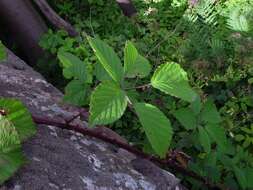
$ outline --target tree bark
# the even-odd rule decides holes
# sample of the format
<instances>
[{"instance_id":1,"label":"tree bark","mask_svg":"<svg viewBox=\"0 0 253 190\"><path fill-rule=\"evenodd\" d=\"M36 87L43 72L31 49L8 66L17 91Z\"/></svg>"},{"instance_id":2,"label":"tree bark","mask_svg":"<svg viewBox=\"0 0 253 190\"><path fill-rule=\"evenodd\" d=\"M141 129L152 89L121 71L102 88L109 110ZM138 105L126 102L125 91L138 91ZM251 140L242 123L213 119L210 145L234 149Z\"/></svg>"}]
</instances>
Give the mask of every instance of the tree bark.
<instances>
[{"instance_id":1,"label":"tree bark","mask_svg":"<svg viewBox=\"0 0 253 190\"><path fill-rule=\"evenodd\" d=\"M15 41L15 43L19 46L22 51L22 54L26 56L27 60L31 65L36 63L41 56L43 55L43 51L38 44L41 37L48 29L45 23L41 17L34 8L32 4L29 0L0 0L0 20L4 29L8 31L8 37Z\"/></svg>"}]
</instances>

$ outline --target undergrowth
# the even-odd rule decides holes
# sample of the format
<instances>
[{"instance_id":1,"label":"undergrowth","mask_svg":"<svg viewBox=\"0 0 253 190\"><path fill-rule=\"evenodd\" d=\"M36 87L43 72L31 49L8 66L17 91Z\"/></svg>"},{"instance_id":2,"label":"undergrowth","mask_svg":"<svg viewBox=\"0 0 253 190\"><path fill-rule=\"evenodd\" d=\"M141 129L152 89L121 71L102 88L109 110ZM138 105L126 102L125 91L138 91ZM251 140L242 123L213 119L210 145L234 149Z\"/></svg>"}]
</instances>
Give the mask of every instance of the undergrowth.
<instances>
[{"instance_id":1,"label":"undergrowth","mask_svg":"<svg viewBox=\"0 0 253 190\"><path fill-rule=\"evenodd\" d=\"M253 187L249 180L253 178L252 174L253 160L253 87L253 39L253 2L248 0L214 1L210 0L204 1L168 0L150 0L134 1L138 11L138 15L131 19L124 17L114 1L92 1L66 0L60 4L52 0L52 4L61 16L73 23L82 35L77 38L71 38L63 31L49 31L40 42L41 46L49 52L49 56L56 55L60 52L69 52L86 64L86 69L89 77L85 93L79 90L85 87L75 83L75 90L70 89L68 85L65 89L65 101L73 104L89 107L89 98L93 88L98 85L99 81L104 80L107 76L89 45L86 35L102 39L114 49L122 60L124 56L123 46L127 40L132 41L138 50L152 65L152 72L159 66L167 62L177 62L187 71L190 84L199 95L202 100L211 99L215 104L221 116L221 124L233 148L233 153L223 156L215 147L211 147L214 152L208 153L206 149L201 148L194 132L186 130L178 118L175 118L174 112L188 106L186 102L171 96L164 96L160 91L149 88L128 90L128 97L138 101L143 101L157 106L171 121L174 133L170 148L185 152L193 159L189 162L181 161L198 174L208 177L214 182L235 189L249 189ZM141 125L134 117L134 113L128 108L123 118L108 126L127 139L132 144L148 152L154 152ZM54 83L63 90L71 78L61 77L63 64L52 57L52 62L46 71L44 67L38 68ZM125 88L131 88L132 83L136 86L149 83L147 78L137 77L133 80L125 79ZM190 178L185 178L184 183L192 189L203 189L200 183ZM185 119L189 122L186 114Z\"/></svg>"}]
</instances>

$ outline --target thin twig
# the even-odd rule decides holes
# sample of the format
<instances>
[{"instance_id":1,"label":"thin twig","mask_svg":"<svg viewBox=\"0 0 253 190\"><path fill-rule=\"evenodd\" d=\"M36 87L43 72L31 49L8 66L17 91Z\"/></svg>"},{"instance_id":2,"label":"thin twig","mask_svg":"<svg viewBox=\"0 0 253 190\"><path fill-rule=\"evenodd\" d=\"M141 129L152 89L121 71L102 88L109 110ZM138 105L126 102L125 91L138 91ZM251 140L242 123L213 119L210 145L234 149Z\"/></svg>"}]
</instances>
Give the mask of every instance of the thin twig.
<instances>
[{"instance_id":1,"label":"thin twig","mask_svg":"<svg viewBox=\"0 0 253 190\"><path fill-rule=\"evenodd\" d=\"M99 139L117 146L126 150L136 155L148 160L170 168L182 174L193 178L201 182L207 186L208 188L212 189L216 187L215 185L210 183L209 181L195 173L195 172L188 170L177 163L175 160L171 159L161 159L153 155L150 155L139 150L135 148L127 143L125 143L114 138L99 132L95 131L90 128L76 124L73 124L46 117L44 117L32 116L34 122L37 124L51 125L63 129L70 130L89 136Z\"/></svg>"},{"instance_id":2,"label":"thin twig","mask_svg":"<svg viewBox=\"0 0 253 190\"><path fill-rule=\"evenodd\" d=\"M150 83L148 84L142 85L134 87L129 88L125 88L125 90L139 89L148 88L152 85Z\"/></svg>"}]
</instances>

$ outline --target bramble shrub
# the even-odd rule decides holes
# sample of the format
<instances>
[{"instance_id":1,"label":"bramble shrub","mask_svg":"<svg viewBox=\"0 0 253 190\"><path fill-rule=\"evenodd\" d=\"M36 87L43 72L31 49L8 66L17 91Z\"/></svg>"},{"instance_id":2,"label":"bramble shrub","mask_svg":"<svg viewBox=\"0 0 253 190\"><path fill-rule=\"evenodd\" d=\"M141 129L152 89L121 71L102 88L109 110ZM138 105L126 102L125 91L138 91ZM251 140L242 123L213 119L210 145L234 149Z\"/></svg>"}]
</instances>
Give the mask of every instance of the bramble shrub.
<instances>
[{"instance_id":1,"label":"bramble shrub","mask_svg":"<svg viewBox=\"0 0 253 190\"><path fill-rule=\"evenodd\" d=\"M41 42L41 46L53 54L57 54L61 62L59 67L57 59L47 63L48 67L40 66L39 71L44 73L49 81L61 88L65 86L65 95L64 100L75 105L88 106L91 101L94 115L90 119L90 125L104 121L111 122L108 126L126 138L133 145L144 150L149 153L157 153L152 144L150 137L146 135L149 129L140 116L135 105L142 102L159 108L172 127L167 126L173 133L169 144L169 139L161 141L167 143L166 148L180 150L193 157L188 163L182 163L194 171L216 183L222 184L233 189L252 189L252 152L253 142L252 138L253 102L252 92L253 88L252 23L252 1L246 0L227 0L223 1L207 0L192 1L180 0L133 1L138 9L138 13L134 19L125 19L114 0L87 1L67 0L60 4L55 1L50 1L57 12L72 23L80 31L94 36L98 36L115 49L117 54L124 62L121 66L109 67L98 62L86 39L81 37L71 39L64 31L50 32L44 36ZM167 69L171 71L176 68L180 71L179 78L189 79L187 86L196 94L197 99L193 102L189 100L190 89L179 98L174 91L152 81L151 73L163 73ZM142 64L132 64L125 66L124 52L120 50L127 39L131 39L137 48L130 48L133 44L129 42L127 43L134 56L130 59ZM102 93L109 91L115 91L109 101L114 109L109 109L105 103L96 106L97 97L101 98ZM184 182L192 189L205 189L198 182L190 178L185 178ZM110 110L113 118L105 115L106 110ZM172 80L175 72L170 72L168 80ZM188 76L184 78L185 73L182 68L186 70ZM116 63L120 63L119 58L115 58ZM60 77L62 70L62 66L64 78ZM102 59L109 58L101 55ZM160 85L159 90L155 85ZM112 123L112 118L117 121ZM117 119L122 114L121 119Z\"/></svg>"},{"instance_id":2,"label":"bramble shrub","mask_svg":"<svg viewBox=\"0 0 253 190\"><path fill-rule=\"evenodd\" d=\"M87 94L90 96L90 110L89 125L92 126L104 124L110 124L120 119L127 109L135 114L142 126L146 136L153 151L162 158L166 157L169 147L188 149L196 158L188 163L188 167L197 173L208 178L215 183L223 183L229 186L238 184L243 189L249 188L253 187L251 182L253 170L252 167L252 159L249 153L241 148L234 146L225 129L222 125L222 118L211 98L202 98L190 85L188 79L187 74L178 63L168 62L159 66L155 70L150 78L152 67L148 60L138 52L133 43L129 41L126 42L124 52L124 64L122 64L120 59L113 49L104 42L96 38L88 37L88 41L96 56L99 61L101 73L93 72L100 84L93 83L93 74L87 71L88 63L83 62L78 58L70 53L62 51L58 51L58 58L60 59L64 77L71 80L65 89L66 91L65 99L80 105L84 105ZM175 97L183 102L181 106L167 112L171 111L172 118L170 118L155 105L143 101L139 101L128 94L133 88L137 94L147 90L155 91L157 89L166 96L171 97ZM179 134L175 133L171 120L176 120L179 122L180 126L184 128ZM137 77L149 82L140 85L135 87ZM202 188L197 182L190 178L186 179L192 183L195 188ZM95 87L91 94L90 90Z\"/></svg>"}]
</instances>

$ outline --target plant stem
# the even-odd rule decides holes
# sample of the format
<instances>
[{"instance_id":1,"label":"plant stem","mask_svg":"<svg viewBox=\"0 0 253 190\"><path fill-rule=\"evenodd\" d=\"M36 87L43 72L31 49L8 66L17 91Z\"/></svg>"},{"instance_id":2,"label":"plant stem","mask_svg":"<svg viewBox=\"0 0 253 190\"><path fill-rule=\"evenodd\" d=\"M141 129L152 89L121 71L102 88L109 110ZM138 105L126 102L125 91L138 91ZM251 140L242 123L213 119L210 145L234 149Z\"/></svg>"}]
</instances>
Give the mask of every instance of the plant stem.
<instances>
[{"instance_id":1,"label":"plant stem","mask_svg":"<svg viewBox=\"0 0 253 190\"><path fill-rule=\"evenodd\" d=\"M134 87L128 88L123 89L125 90L138 89L148 88L152 85L150 83L148 84L142 85Z\"/></svg>"},{"instance_id":2,"label":"plant stem","mask_svg":"<svg viewBox=\"0 0 253 190\"><path fill-rule=\"evenodd\" d=\"M201 176L200 176L196 173L185 168L179 164L173 159L169 158L165 159L161 159L153 155L150 155L139 150L135 148L127 143L125 143L114 138L97 131L95 131L91 128L89 128L86 126L82 126L78 124L72 124L65 121L59 120L51 118L45 117L32 116L34 122L37 124L51 125L63 129L74 131L83 134L85 137L85 135L99 139L117 146L126 150L140 157L156 163L161 165L166 166L182 174L193 178L201 182L207 186L208 188L213 189L216 187L215 185L210 183L208 180Z\"/></svg>"}]
</instances>

